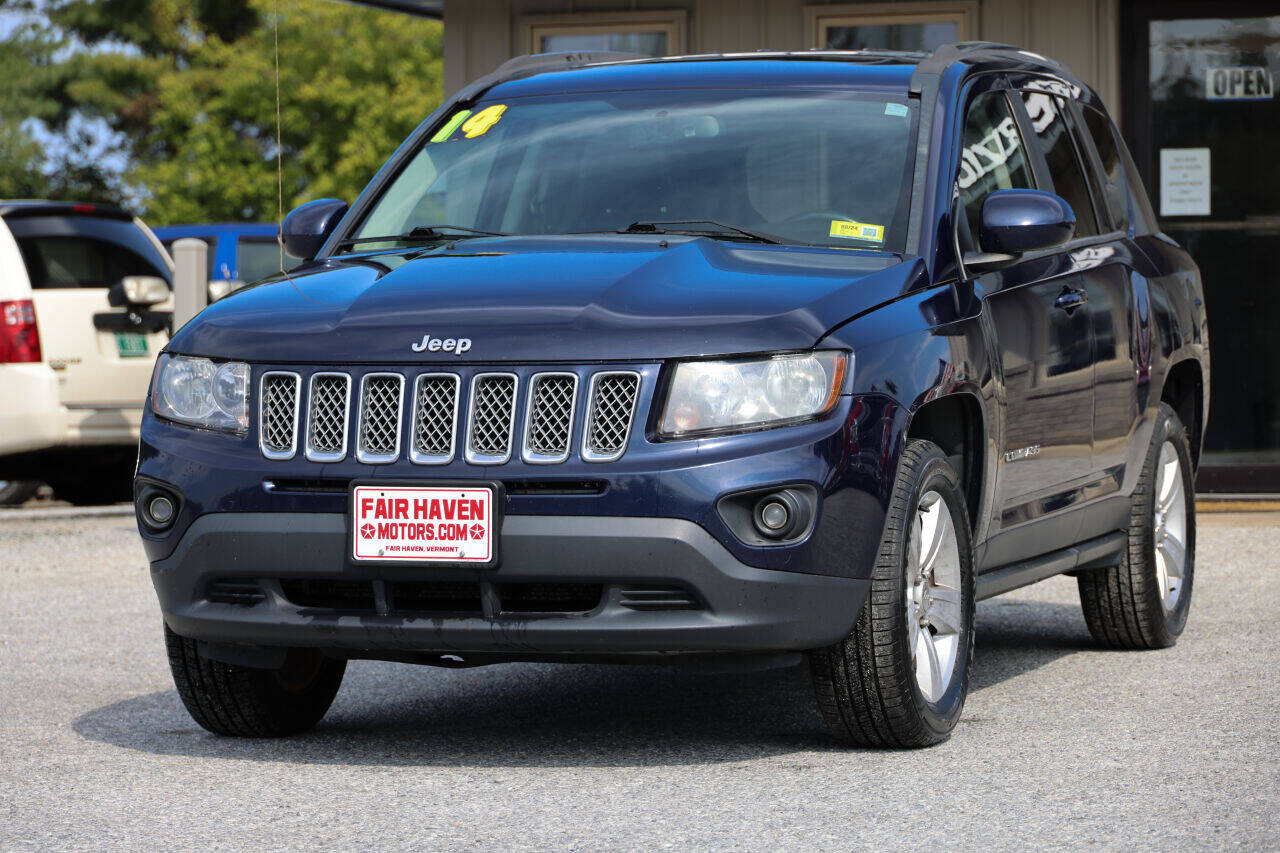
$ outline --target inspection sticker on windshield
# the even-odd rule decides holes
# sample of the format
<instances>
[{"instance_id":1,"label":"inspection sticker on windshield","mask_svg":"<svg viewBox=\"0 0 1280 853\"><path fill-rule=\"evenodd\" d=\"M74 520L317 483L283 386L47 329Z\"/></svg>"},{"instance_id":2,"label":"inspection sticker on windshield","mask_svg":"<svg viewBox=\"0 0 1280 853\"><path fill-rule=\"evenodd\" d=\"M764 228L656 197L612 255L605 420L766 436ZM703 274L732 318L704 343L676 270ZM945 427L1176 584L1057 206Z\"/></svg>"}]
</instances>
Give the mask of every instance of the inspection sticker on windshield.
<instances>
[{"instance_id":1,"label":"inspection sticker on windshield","mask_svg":"<svg viewBox=\"0 0 1280 853\"><path fill-rule=\"evenodd\" d=\"M884 236L884 226L844 220L832 220L829 235L833 237L866 240L876 242L883 242Z\"/></svg>"},{"instance_id":2,"label":"inspection sticker on windshield","mask_svg":"<svg viewBox=\"0 0 1280 853\"><path fill-rule=\"evenodd\" d=\"M354 485L351 492L352 536L352 557L357 561L383 561L425 563L494 564L500 512L498 486L454 486L371 485L367 483Z\"/></svg>"}]
</instances>

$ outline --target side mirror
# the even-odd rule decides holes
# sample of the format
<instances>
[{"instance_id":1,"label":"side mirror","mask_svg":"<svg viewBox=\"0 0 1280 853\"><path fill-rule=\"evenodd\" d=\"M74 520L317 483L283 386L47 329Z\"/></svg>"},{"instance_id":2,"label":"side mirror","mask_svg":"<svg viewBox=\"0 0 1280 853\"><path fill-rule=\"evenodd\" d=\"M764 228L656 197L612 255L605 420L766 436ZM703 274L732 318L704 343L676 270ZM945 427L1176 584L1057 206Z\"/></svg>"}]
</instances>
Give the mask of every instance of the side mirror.
<instances>
[{"instance_id":1,"label":"side mirror","mask_svg":"<svg viewBox=\"0 0 1280 853\"><path fill-rule=\"evenodd\" d=\"M162 303L171 297L171 291L169 285L163 278L157 276L143 275L130 275L122 278L121 287L124 300L127 305L138 306L148 306Z\"/></svg>"},{"instance_id":2,"label":"side mirror","mask_svg":"<svg viewBox=\"0 0 1280 853\"><path fill-rule=\"evenodd\" d=\"M1069 204L1059 196L1045 191L1022 189L995 190L984 199L981 210L978 240L983 252L991 254L1013 256L1060 246L1069 241L1074 233L1076 218Z\"/></svg>"},{"instance_id":3,"label":"side mirror","mask_svg":"<svg viewBox=\"0 0 1280 853\"><path fill-rule=\"evenodd\" d=\"M290 212L283 221L282 234L284 248L287 253L303 260L311 260L316 256L348 209L347 203L338 199L319 199L302 205Z\"/></svg>"}]
</instances>

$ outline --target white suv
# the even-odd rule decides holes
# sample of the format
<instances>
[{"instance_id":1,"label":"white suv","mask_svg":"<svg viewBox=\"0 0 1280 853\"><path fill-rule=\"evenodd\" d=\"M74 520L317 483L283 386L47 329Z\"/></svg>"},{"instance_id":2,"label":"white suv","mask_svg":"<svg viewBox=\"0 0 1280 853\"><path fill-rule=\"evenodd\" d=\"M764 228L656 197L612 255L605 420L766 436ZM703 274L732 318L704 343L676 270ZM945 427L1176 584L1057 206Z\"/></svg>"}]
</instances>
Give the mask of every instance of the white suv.
<instances>
[{"instance_id":1,"label":"white suv","mask_svg":"<svg viewBox=\"0 0 1280 853\"><path fill-rule=\"evenodd\" d=\"M29 496L38 480L51 484L57 495L74 503L97 503L128 499L142 408L155 358L168 339L172 322L172 260L150 228L116 206L38 201L0 201L0 401L0 503L17 503Z\"/></svg>"}]
</instances>

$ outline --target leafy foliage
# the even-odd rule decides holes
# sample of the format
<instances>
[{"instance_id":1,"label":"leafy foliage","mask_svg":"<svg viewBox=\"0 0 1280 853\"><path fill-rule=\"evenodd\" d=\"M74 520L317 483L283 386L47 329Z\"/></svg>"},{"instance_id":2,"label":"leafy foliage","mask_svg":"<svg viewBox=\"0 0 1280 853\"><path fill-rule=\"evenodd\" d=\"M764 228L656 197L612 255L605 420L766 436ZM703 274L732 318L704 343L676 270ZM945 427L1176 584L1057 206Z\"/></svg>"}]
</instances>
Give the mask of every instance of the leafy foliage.
<instances>
[{"instance_id":1,"label":"leafy foliage","mask_svg":"<svg viewBox=\"0 0 1280 853\"><path fill-rule=\"evenodd\" d=\"M15 195L7 176L20 176L32 161L30 133L23 149L21 119L37 118L65 137L64 156L74 155L76 121L98 118L114 131L127 165L121 178L135 189L152 223L275 219L277 207L276 144L275 23L278 4L284 210L315 197L353 198L404 137L440 102L442 95L442 31L439 23L325 0L25 0L43 24L19 29L0 45L0 74L17 73L18 91L0 95L0 195ZM119 194L107 177L55 169L42 194L75 193L92 186Z\"/></svg>"}]
</instances>

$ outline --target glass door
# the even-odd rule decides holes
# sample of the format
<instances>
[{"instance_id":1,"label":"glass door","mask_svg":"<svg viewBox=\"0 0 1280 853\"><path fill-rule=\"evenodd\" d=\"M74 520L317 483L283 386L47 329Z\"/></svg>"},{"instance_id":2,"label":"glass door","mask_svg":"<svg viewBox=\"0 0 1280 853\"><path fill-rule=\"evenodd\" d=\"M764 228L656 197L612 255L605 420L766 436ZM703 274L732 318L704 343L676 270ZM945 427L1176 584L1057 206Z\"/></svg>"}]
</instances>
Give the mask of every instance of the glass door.
<instances>
[{"instance_id":1,"label":"glass door","mask_svg":"<svg viewBox=\"0 0 1280 853\"><path fill-rule=\"evenodd\" d=\"M1280 492L1280 358L1276 350L1280 328L1280 147L1280 102L1274 94L1280 65L1280 2L1165 2L1134 2L1126 5L1123 126L1163 230L1189 250L1202 270L1209 316L1212 363L1210 414L1198 488L1205 491Z\"/></svg>"}]
</instances>

